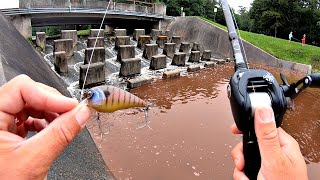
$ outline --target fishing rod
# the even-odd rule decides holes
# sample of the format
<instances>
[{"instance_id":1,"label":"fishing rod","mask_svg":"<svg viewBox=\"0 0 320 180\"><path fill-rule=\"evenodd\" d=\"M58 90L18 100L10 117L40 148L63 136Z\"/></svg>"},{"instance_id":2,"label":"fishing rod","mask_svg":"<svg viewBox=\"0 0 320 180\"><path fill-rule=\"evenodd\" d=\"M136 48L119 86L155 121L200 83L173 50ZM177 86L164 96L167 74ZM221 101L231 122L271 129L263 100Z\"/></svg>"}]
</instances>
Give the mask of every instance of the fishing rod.
<instances>
[{"instance_id":1,"label":"fishing rod","mask_svg":"<svg viewBox=\"0 0 320 180\"><path fill-rule=\"evenodd\" d=\"M235 72L230 80L228 88L228 95L234 119L238 129L243 132L243 150L245 161L244 171L249 179L256 179L261 166L261 160L259 148L254 127L254 114L257 107L264 106L269 106L273 109L277 128L281 126L284 114L293 101L292 100L299 95L302 91L308 87L316 88L320 88L320 74L314 74L308 75L297 82L290 85L283 74L280 74L282 82L281 86L272 74L266 70L258 69L250 69L243 57L239 40L229 6L227 0L220 0L221 6L222 6L227 26L235 60L235 67L234 65Z\"/></svg>"}]
</instances>

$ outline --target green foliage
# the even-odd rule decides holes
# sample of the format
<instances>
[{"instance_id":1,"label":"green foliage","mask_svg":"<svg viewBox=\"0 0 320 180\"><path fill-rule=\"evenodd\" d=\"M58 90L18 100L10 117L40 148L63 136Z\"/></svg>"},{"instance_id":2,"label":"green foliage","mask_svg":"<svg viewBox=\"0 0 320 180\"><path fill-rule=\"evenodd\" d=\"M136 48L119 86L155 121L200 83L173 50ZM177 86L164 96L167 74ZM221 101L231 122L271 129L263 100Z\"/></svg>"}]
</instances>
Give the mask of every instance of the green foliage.
<instances>
[{"instance_id":1,"label":"green foliage","mask_svg":"<svg viewBox=\"0 0 320 180\"><path fill-rule=\"evenodd\" d=\"M77 32L78 36L89 36L90 34L90 30L88 29L86 30L80 30Z\"/></svg>"},{"instance_id":2,"label":"green foliage","mask_svg":"<svg viewBox=\"0 0 320 180\"><path fill-rule=\"evenodd\" d=\"M290 42L287 40L282 39L264 35L240 30L241 37L245 40L260 48L269 53L280 59L307 64L316 65L320 66L320 48L315 46L308 45L302 46L301 43L294 42ZM210 23L217 25L218 24L213 22L204 18L200 18ZM225 30L227 30L226 26L218 25L220 27Z\"/></svg>"}]
</instances>

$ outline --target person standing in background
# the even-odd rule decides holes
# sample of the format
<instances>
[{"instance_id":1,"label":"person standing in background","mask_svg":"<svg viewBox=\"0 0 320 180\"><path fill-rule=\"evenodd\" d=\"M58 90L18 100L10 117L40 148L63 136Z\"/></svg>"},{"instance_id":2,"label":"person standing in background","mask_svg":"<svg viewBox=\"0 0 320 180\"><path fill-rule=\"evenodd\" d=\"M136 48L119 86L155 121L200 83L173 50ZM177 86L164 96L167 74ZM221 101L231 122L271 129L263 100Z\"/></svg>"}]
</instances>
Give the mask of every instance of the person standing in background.
<instances>
[{"instance_id":1,"label":"person standing in background","mask_svg":"<svg viewBox=\"0 0 320 180\"><path fill-rule=\"evenodd\" d=\"M302 40L302 46L304 46L306 41L306 34L304 34Z\"/></svg>"},{"instance_id":2,"label":"person standing in background","mask_svg":"<svg viewBox=\"0 0 320 180\"><path fill-rule=\"evenodd\" d=\"M291 31L289 35L289 41L290 43L293 37L293 32Z\"/></svg>"}]
</instances>

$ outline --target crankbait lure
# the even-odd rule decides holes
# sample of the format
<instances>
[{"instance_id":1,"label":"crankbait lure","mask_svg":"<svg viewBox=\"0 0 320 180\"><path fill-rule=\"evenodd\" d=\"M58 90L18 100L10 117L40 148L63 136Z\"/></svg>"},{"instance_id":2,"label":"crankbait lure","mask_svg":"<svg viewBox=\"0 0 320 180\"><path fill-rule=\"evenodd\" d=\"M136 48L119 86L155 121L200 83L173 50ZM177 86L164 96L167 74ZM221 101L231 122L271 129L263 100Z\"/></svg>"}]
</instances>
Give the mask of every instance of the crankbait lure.
<instances>
[{"instance_id":1,"label":"crankbait lure","mask_svg":"<svg viewBox=\"0 0 320 180\"><path fill-rule=\"evenodd\" d=\"M148 119L148 114L149 106L147 102L136 96L128 92L117 87L106 85L103 86L100 86L89 89L84 91L82 98L84 102L85 103L90 107L96 111L97 111L98 115L97 120L99 124L99 128L101 132L101 123L99 113L111 113L119 110L133 108L140 108L138 107L144 108L145 114L145 118L144 125L138 128L141 128L147 126L151 129L149 125L150 121Z\"/></svg>"}]
</instances>

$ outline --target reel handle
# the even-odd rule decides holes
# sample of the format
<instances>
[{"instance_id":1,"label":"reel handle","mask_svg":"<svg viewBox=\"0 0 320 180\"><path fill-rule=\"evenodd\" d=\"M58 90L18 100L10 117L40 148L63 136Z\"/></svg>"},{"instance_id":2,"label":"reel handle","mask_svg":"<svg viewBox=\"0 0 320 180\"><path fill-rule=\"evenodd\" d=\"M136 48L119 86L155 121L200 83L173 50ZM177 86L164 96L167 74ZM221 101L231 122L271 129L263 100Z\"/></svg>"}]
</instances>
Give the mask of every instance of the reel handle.
<instances>
[{"instance_id":1,"label":"reel handle","mask_svg":"<svg viewBox=\"0 0 320 180\"><path fill-rule=\"evenodd\" d=\"M261 166L261 160L259 148L255 133L250 136L249 133L245 133L244 135L243 133L243 151L244 155L245 163L244 171L247 177L251 180L256 180L257 178L257 176Z\"/></svg>"}]
</instances>

